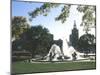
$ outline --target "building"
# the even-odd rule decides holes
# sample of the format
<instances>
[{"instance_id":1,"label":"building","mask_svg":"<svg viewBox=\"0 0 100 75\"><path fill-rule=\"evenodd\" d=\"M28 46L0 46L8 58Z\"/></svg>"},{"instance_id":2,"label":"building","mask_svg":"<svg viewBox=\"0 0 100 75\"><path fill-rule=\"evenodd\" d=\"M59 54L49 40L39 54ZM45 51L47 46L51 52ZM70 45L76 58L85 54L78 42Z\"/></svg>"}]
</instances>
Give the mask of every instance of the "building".
<instances>
[{"instance_id":1,"label":"building","mask_svg":"<svg viewBox=\"0 0 100 75\"><path fill-rule=\"evenodd\" d=\"M77 48L77 47L79 36L78 30L76 25L76 21L74 21L73 30L72 28L72 33L70 35L70 42L71 46L75 47L73 48Z\"/></svg>"},{"instance_id":2,"label":"building","mask_svg":"<svg viewBox=\"0 0 100 75\"><path fill-rule=\"evenodd\" d=\"M18 61L27 60L32 58L32 53L28 52L30 51L22 50L20 51L18 50L14 51L12 51L12 61Z\"/></svg>"}]
</instances>

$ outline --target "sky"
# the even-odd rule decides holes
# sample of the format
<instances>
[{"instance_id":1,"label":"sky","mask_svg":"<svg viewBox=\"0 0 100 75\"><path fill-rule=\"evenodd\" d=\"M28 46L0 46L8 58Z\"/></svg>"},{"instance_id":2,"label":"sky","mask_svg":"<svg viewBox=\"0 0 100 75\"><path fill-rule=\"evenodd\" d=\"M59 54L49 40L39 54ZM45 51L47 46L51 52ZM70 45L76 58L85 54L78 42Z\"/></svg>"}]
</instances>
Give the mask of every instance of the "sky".
<instances>
[{"instance_id":1,"label":"sky","mask_svg":"<svg viewBox=\"0 0 100 75\"><path fill-rule=\"evenodd\" d=\"M76 22L77 29L79 30L79 37L84 34L86 33L83 31L83 27L81 26L80 25L82 21L82 16L83 14L78 12L76 9L77 7L77 5L72 5L70 10L70 14L69 17L68 17L66 22L62 24L61 21L55 21L55 17L56 17L60 14L62 7L63 6L56 7L58 8L53 8L50 13L49 13L47 17L41 16L43 15L38 16L35 18L34 18L32 22L28 22L30 23L30 25L34 26L38 25L42 25L44 27L48 28L50 32L50 33L54 35L54 40L63 39L67 39L69 42L69 35L70 35L73 28L74 22ZM39 3L33 2L34 3L24 2L19 2L13 1L12 4L12 16L23 16L27 18L28 20L29 18L29 17L28 13L32 11L38 7L41 7L39 6L43 5L43 3ZM95 34L95 29L92 29L90 33Z\"/></svg>"}]
</instances>

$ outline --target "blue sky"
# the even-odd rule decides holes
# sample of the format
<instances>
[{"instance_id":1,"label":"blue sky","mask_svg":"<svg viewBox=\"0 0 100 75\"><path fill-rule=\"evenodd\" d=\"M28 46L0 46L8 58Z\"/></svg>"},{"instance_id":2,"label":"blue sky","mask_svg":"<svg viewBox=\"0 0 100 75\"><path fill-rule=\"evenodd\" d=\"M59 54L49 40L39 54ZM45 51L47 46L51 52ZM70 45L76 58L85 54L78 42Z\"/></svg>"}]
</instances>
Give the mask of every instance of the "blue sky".
<instances>
[{"instance_id":1,"label":"blue sky","mask_svg":"<svg viewBox=\"0 0 100 75\"><path fill-rule=\"evenodd\" d=\"M63 24L59 21L55 21L55 17L56 17L60 14L62 6L61 6L57 8L53 8L50 13L49 13L47 17L42 16L42 15L35 18L33 20L30 24L33 26L38 25L42 25L44 27L48 28L51 34L52 33L54 35L54 39L64 39L62 38L69 40L69 36L71 33L72 27L73 29L74 21L76 21L77 28L79 29L79 36L83 35L84 34L83 29L83 27L80 27L82 16L83 15L76 10L77 6L78 5L72 5L71 10L70 8L70 13L69 17L68 17L66 22ZM19 2L13 1L12 4L12 16L23 16L27 18L29 18L28 12L32 11L36 8L41 6L43 3L38 3L32 2L34 3L23 2ZM93 35L94 34L94 30L92 30Z\"/></svg>"}]
</instances>

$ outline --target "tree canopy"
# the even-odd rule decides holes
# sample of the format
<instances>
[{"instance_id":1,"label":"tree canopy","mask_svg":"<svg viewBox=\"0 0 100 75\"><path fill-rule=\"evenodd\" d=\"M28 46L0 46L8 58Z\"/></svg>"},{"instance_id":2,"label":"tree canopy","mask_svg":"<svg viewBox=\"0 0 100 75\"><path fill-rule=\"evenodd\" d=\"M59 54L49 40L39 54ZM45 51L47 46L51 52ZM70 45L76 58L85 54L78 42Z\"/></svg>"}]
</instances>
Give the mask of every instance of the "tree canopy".
<instances>
[{"instance_id":1,"label":"tree canopy","mask_svg":"<svg viewBox=\"0 0 100 75\"><path fill-rule=\"evenodd\" d=\"M33 26L26 31L22 34L21 33L20 39L16 41L16 39L13 43L13 49L18 50L27 50L31 52L33 57L36 55L40 55L43 56L47 54L52 44L53 40L53 35L49 33L49 30L48 29L43 27L39 25L40 26ZM14 44L15 42L15 46Z\"/></svg>"},{"instance_id":2,"label":"tree canopy","mask_svg":"<svg viewBox=\"0 0 100 75\"><path fill-rule=\"evenodd\" d=\"M37 8L33 11L29 12L30 20L32 20L32 18L35 18L40 15L47 16L49 12L51 12L53 8L56 8L60 6L62 4L52 3L44 3L41 7ZM69 13L70 5L65 4L62 9L60 14L58 15L60 16L55 17L56 22L57 21L61 20L62 23L64 23L69 15Z\"/></svg>"},{"instance_id":3,"label":"tree canopy","mask_svg":"<svg viewBox=\"0 0 100 75\"><path fill-rule=\"evenodd\" d=\"M29 28L29 25L26 18L22 16L16 16L12 17L12 26L11 24L12 28L12 38L18 39L21 34Z\"/></svg>"},{"instance_id":4,"label":"tree canopy","mask_svg":"<svg viewBox=\"0 0 100 75\"><path fill-rule=\"evenodd\" d=\"M81 27L82 25L84 28L84 30L87 34L89 30L90 32L90 29L96 26L95 22L96 20L96 16L95 18L96 14L96 7L94 6L84 6L80 5L80 7L79 5L77 9L80 13L84 13L82 19Z\"/></svg>"},{"instance_id":5,"label":"tree canopy","mask_svg":"<svg viewBox=\"0 0 100 75\"><path fill-rule=\"evenodd\" d=\"M96 44L95 40L95 36L91 34L85 34L81 36L78 42L78 47L80 52L88 53L91 52L95 52L95 48Z\"/></svg>"},{"instance_id":6,"label":"tree canopy","mask_svg":"<svg viewBox=\"0 0 100 75\"><path fill-rule=\"evenodd\" d=\"M50 3L44 3L43 5L38 8L37 8L34 10L30 12L29 13L30 18L32 21L32 18L36 18L37 16L42 15L47 16L50 11L51 13L51 9L59 7L61 4L63 6L60 14L56 17L55 18L56 21L61 21L63 23L68 20L66 19L69 17L70 13L70 9L72 5L70 4L64 4ZM81 13L83 13L81 26L85 27L84 28L84 30L87 34L88 32L88 30L89 32L92 27L95 27L95 22L96 18L95 17L96 11L96 7L95 6L85 5L77 5L77 9L75 10L77 10Z\"/></svg>"}]
</instances>

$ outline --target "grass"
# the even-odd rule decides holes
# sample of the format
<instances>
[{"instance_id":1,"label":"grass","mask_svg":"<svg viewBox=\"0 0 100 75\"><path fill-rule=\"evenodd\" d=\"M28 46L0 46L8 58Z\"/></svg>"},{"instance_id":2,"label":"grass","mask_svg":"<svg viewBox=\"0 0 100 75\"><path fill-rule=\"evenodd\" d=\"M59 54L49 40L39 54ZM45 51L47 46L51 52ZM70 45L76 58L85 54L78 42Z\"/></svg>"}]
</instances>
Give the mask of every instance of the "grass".
<instances>
[{"instance_id":1,"label":"grass","mask_svg":"<svg viewBox=\"0 0 100 75\"><path fill-rule=\"evenodd\" d=\"M96 67L96 66L95 62L91 62L87 61L89 62L71 62L57 63L43 63L45 62L39 63L30 63L20 62L16 62L12 63L12 73L14 74L29 73L45 72L47 72L59 71L63 71L78 70L82 70L95 69Z\"/></svg>"}]
</instances>

